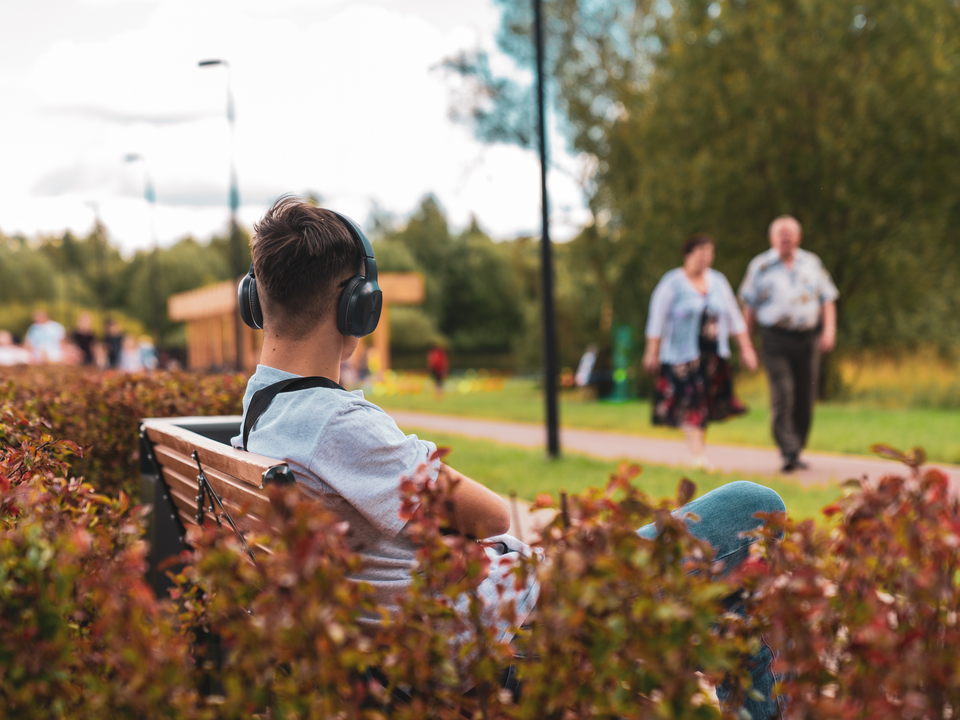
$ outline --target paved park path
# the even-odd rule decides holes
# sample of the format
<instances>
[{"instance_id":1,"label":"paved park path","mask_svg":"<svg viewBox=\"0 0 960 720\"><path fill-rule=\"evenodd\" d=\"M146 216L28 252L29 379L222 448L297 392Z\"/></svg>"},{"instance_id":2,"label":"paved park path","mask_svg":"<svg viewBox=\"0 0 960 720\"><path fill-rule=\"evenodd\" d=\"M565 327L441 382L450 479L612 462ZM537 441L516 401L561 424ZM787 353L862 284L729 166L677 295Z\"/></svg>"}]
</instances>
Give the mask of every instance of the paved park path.
<instances>
[{"instance_id":1,"label":"paved park path","mask_svg":"<svg viewBox=\"0 0 960 720\"><path fill-rule=\"evenodd\" d=\"M802 458L810 467L786 476L780 472L782 462L777 449L713 444L707 443L706 456L715 469L722 472L736 472L748 477L791 477L804 485L837 483L850 478L866 477L873 479L902 470L903 466L897 462L876 457L805 451ZM687 456L686 443L682 440L673 440L606 431L560 428L561 452L586 455L607 460L624 460L668 466L682 466ZM461 417L409 411L387 410L401 428L419 429L463 436L530 448L546 448L546 433L544 425ZM960 466L931 463L947 472L955 489L960 487ZM537 520L523 517L523 527L540 524Z\"/></svg>"}]
</instances>

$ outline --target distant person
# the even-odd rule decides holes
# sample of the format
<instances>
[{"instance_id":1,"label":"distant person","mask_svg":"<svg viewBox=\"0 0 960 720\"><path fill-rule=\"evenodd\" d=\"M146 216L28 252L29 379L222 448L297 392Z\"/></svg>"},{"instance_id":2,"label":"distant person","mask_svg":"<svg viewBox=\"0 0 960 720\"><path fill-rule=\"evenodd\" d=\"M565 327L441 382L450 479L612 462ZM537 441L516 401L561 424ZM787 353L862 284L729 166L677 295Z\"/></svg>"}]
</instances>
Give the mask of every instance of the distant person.
<instances>
[{"instance_id":1,"label":"distant person","mask_svg":"<svg viewBox=\"0 0 960 720\"><path fill-rule=\"evenodd\" d=\"M124 341L124 335L119 325L113 318L107 320L104 340L107 350L107 365L110 369L119 367L120 360Z\"/></svg>"},{"instance_id":2,"label":"distant person","mask_svg":"<svg viewBox=\"0 0 960 720\"><path fill-rule=\"evenodd\" d=\"M66 337L65 328L60 323L50 319L46 311L41 309L34 312L34 322L29 328L25 337L25 345L32 355L33 362L42 364L47 363L63 363Z\"/></svg>"},{"instance_id":3,"label":"distant person","mask_svg":"<svg viewBox=\"0 0 960 720\"><path fill-rule=\"evenodd\" d=\"M757 368L757 357L731 286L723 274L711 268L715 253L715 244L711 236L699 232L687 238L682 247L683 265L665 273L652 294L646 330L646 346L642 362L643 370L656 377L652 424L681 428L686 435L692 467L711 469L704 453L706 424L746 412L746 407L734 396L728 359L730 355L729 337L733 336L739 344L741 361L753 373Z\"/></svg>"},{"instance_id":4,"label":"distant person","mask_svg":"<svg viewBox=\"0 0 960 720\"><path fill-rule=\"evenodd\" d=\"M815 254L800 249L802 229L798 221L790 216L780 216L770 224L768 235L771 248L751 260L739 291L747 327L750 332L759 324L763 361L770 388L772 431L783 458L782 471L789 473L808 466L799 458L808 438L818 377L819 354L829 352L835 347L837 322L835 302L839 293L828 272Z\"/></svg>"},{"instance_id":5,"label":"distant person","mask_svg":"<svg viewBox=\"0 0 960 720\"><path fill-rule=\"evenodd\" d=\"M126 372L141 372L145 369L141 359L140 346L135 337L127 335L123 337L121 351L117 367L120 370Z\"/></svg>"},{"instance_id":6,"label":"distant person","mask_svg":"<svg viewBox=\"0 0 960 720\"><path fill-rule=\"evenodd\" d=\"M150 336L144 335L139 338L138 347L141 363L144 370L151 371L156 370L159 365L159 361L158 352Z\"/></svg>"},{"instance_id":7,"label":"distant person","mask_svg":"<svg viewBox=\"0 0 960 720\"><path fill-rule=\"evenodd\" d=\"M70 335L70 339L72 343L80 352L80 363L85 366L89 366L95 364L94 347L96 341L93 329L93 319L91 313L85 311L78 315L76 326Z\"/></svg>"},{"instance_id":8,"label":"distant person","mask_svg":"<svg viewBox=\"0 0 960 720\"><path fill-rule=\"evenodd\" d=\"M428 370L434 381L435 396L440 399L443 395L443 384L449 372L449 361L447 352L443 345L438 343L428 352L427 359Z\"/></svg>"},{"instance_id":9,"label":"distant person","mask_svg":"<svg viewBox=\"0 0 960 720\"><path fill-rule=\"evenodd\" d=\"M574 382L577 387L585 387L590 384L598 354L598 348L596 344L590 343L581 358L574 376Z\"/></svg>"},{"instance_id":10,"label":"distant person","mask_svg":"<svg viewBox=\"0 0 960 720\"><path fill-rule=\"evenodd\" d=\"M0 330L0 366L11 366L31 363L31 355L30 351L15 344L11 333L6 330Z\"/></svg>"}]
</instances>

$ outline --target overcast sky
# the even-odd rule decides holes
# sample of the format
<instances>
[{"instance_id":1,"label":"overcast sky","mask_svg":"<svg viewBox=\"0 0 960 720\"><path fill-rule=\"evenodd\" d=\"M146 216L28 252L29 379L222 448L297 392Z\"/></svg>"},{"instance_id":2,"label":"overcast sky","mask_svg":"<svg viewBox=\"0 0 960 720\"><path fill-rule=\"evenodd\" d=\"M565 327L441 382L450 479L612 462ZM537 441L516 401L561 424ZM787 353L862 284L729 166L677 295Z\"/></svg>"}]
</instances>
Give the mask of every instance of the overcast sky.
<instances>
[{"instance_id":1,"label":"overcast sky","mask_svg":"<svg viewBox=\"0 0 960 720\"><path fill-rule=\"evenodd\" d=\"M401 216L409 214L427 191L437 194L455 228L463 227L475 213L482 227L497 239L539 233L539 169L536 154L513 147L481 145L448 117L450 80L435 65L458 52L482 47L494 53L499 13L490 0L1 0L0 21L0 232L28 234L89 231L96 207L115 241L127 252L151 245L150 211L143 197L144 165L122 161L130 152L143 155L157 191L156 235L165 246L189 233L202 240L225 229L231 141L225 110L228 71L223 67L197 68L199 59L227 58L236 107L235 155L241 194L240 222L249 225L283 192L316 192L330 206L365 222L374 204ZM550 172L552 235L569 238L588 217L575 176L582 172L582 160L567 155L559 138L553 138L554 160L569 172ZM494 66L511 72L510 60L500 56Z\"/></svg>"}]
</instances>

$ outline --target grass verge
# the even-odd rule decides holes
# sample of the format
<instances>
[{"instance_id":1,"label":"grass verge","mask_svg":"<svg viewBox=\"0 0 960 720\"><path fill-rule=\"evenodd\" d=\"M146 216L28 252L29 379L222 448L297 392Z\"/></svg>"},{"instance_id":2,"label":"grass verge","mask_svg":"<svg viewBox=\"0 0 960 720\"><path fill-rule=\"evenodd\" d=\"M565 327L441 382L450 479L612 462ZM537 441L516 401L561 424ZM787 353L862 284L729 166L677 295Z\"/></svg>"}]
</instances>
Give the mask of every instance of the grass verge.
<instances>
[{"instance_id":1,"label":"grass verge","mask_svg":"<svg viewBox=\"0 0 960 720\"><path fill-rule=\"evenodd\" d=\"M543 491L557 497L561 489L574 495L589 487L603 487L618 463L569 453L557 461L547 461L542 452L453 435L441 434L404 427L404 432L411 432L453 450L446 460L454 468L501 494L508 495L514 490L521 499L530 500ZM818 521L823 519L819 509L835 500L841 493L835 486L815 486L806 488L798 482L789 480L752 478L733 473L729 474L651 465L644 465L642 474L634 481L637 486L654 499L675 496L678 482L685 476L697 484L697 496L727 483L738 480L751 480L772 488L781 495L791 516L797 519L813 518Z\"/></svg>"},{"instance_id":2,"label":"grass verge","mask_svg":"<svg viewBox=\"0 0 960 720\"><path fill-rule=\"evenodd\" d=\"M904 450L921 445L934 462L960 463L960 411L936 409L895 409L845 404L824 403L817 406L808 449L815 450L866 455L873 443L884 443ZM384 408L536 423L543 422L543 393L530 381L512 381L501 391L463 394L449 393L439 400L430 393L399 395L376 395L370 398ZM617 431L655 437L682 438L679 430L652 426L650 402L644 400L615 404L593 401L571 392L562 394L560 401L560 422L566 427ZM747 415L709 426L708 442L774 447L769 428L768 405L764 385L749 384L744 397L751 409Z\"/></svg>"}]
</instances>

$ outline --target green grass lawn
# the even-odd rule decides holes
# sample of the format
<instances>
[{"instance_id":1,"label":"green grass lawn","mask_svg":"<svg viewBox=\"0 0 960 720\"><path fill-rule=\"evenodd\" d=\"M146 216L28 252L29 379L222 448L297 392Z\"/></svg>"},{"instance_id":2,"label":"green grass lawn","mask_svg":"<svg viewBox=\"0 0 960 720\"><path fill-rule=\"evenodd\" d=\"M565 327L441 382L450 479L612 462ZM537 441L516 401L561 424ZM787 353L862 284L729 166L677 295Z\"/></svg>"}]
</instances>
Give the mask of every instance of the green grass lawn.
<instances>
[{"instance_id":1,"label":"green grass lawn","mask_svg":"<svg viewBox=\"0 0 960 720\"><path fill-rule=\"evenodd\" d=\"M451 448L453 452L445 459L448 464L497 492L507 496L514 490L521 499L532 500L538 493L545 492L557 497L561 489L574 495L589 487L603 487L618 464L614 462L568 454L556 461L547 461L542 451L519 448L486 441L436 433L405 426L403 430ZM697 484L698 495L734 480L750 479L774 489L782 496L791 516L797 519L813 518L822 519L819 509L839 498L840 492L836 487L820 486L805 488L794 480L747 478L737 474L723 474L648 465L633 483L652 498L675 497L678 482L685 476Z\"/></svg>"},{"instance_id":2,"label":"green grass lawn","mask_svg":"<svg viewBox=\"0 0 960 720\"><path fill-rule=\"evenodd\" d=\"M923 446L931 460L960 464L960 411L928 409L892 409L867 406L823 403L816 407L809 449L842 453L869 454L872 443L885 443L901 449ZM529 381L512 381L501 391L464 394L449 393L439 400L430 392L401 395L374 395L369 398L385 408L537 423L543 422L544 406L541 392ZM561 394L560 407L560 423L567 427L610 430L659 437L682 438L678 430L651 426L651 410L649 401L632 401L620 405L582 399L575 392ZM768 421L768 404L764 387L755 381L747 384L743 397L751 409L747 415L709 426L707 442L773 447Z\"/></svg>"}]
</instances>

